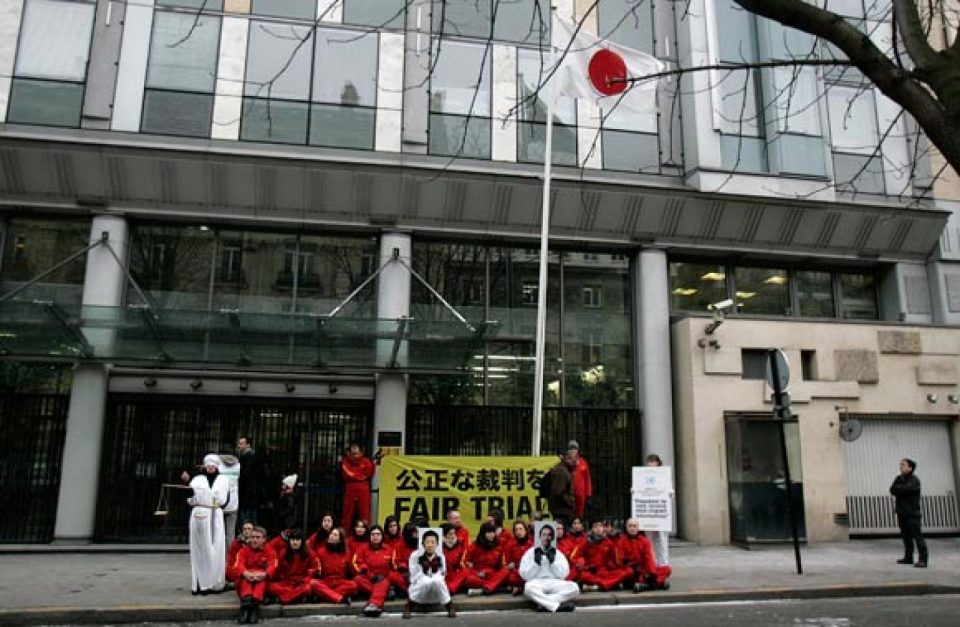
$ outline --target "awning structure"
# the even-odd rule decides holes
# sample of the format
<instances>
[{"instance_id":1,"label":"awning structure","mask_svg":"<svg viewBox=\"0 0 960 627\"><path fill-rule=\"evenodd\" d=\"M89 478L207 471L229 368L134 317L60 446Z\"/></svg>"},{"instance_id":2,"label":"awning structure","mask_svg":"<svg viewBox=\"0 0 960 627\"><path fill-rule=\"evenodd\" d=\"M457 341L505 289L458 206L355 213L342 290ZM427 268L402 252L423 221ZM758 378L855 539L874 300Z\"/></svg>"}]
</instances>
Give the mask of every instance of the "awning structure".
<instances>
[{"instance_id":1,"label":"awning structure","mask_svg":"<svg viewBox=\"0 0 960 627\"><path fill-rule=\"evenodd\" d=\"M0 356L50 360L94 360L128 364L203 364L233 367L284 367L299 370L338 370L463 372L486 338L487 332L495 328L496 323L470 324L455 320L349 318L329 315L216 311L158 310L143 306L114 307L67 305L36 301L32 302L10 300L0 303Z\"/></svg>"}]
</instances>

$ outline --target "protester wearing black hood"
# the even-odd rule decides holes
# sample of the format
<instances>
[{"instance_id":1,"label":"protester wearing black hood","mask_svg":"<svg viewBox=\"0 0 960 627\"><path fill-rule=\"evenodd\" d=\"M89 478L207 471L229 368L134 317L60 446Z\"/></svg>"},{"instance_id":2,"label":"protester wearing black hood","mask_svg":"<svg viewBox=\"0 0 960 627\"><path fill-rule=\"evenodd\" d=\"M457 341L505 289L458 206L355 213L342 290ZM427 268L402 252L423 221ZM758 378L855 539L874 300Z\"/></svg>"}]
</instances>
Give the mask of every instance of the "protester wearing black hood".
<instances>
[{"instance_id":1,"label":"protester wearing black hood","mask_svg":"<svg viewBox=\"0 0 960 627\"><path fill-rule=\"evenodd\" d=\"M913 565L918 568L926 568L928 564L928 549L922 536L921 525L922 518L921 505L921 484L919 479L914 473L916 466L916 462L909 458L905 458L900 461L900 473L895 479L890 488L890 492L895 498L897 515L901 536L904 546L904 557L896 562L900 564L913 564L913 546L915 543L919 554L919 560Z\"/></svg>"}]
</instances>

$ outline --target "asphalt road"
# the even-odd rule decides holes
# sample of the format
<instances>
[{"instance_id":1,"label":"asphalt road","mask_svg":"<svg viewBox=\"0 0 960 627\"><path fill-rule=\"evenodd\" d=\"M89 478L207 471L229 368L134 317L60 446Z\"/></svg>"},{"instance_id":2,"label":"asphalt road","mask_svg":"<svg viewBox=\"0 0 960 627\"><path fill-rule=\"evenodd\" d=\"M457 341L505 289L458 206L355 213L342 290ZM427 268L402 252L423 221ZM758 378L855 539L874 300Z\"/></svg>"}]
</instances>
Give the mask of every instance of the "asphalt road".
<instances>
[{"instance_id":1,"label":"asphalt road","mask_svg":"<svg viewBox=\"0 0 960 627\"><path fill-rule=\"evenodd\" d=\"M387 614L378 619L324 616L265 620L261 624L271 627L305 627L325 625L356 625L361 624L396 627L409 627L414 625L486 627L539 627L559 625L589 625L593 627L608 627L624 625L680 625L694 627L740 626L744 627L953 627L957 625L960 594L930 596L731 602L579 608L575 613L550 615L544 613L511 611L465 612L453 621L440 613L415 615L412 620L403 621L398 614ZM193 623L197 627L217 627L237 624L229 622Z\"/></svg>"}]
</instances>

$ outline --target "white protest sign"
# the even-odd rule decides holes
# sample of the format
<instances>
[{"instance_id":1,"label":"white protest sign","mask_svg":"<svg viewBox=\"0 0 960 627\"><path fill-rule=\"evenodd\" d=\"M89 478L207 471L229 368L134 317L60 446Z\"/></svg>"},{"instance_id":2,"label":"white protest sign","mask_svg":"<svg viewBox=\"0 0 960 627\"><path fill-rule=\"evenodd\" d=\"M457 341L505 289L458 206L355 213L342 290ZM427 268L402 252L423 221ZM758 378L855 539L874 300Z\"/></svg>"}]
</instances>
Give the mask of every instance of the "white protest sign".
<instances>
[{"instance_id":1,"label":"white protest sign","mask_svg":"<svg viewBox=\"0 0 960 627\"><path fill-rule=\"evenodd\" d=\"M671 531L672 527L672 512L671 501L673 492L671 467L642 466L632 468L631 507L632 516L639 519L641 530Z\"/></svg>"}]
</instances>

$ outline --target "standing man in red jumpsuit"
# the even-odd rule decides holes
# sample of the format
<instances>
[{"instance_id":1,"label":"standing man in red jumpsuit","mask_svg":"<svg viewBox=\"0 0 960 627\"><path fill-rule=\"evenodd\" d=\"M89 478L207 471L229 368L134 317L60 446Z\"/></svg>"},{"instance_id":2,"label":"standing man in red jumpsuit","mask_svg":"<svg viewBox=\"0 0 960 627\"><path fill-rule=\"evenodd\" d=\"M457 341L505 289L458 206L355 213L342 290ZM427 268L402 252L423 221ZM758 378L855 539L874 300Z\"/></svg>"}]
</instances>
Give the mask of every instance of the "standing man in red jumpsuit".
<instances>
[{"instance_id":1,"label":"standing man in red jumpsuit","mask_svg":"<svg viewBox=\"0 0 960 627\"><path fill-rule=\"evenodd\" d=\"M340 469L344 484L344 496L341 522L344 529L351 529L355 514L360 518L366 521L370 520L371 504L370 483L376 471L374 463L364 454L360 444L352 443L340 463Z\"/></svg>"},{"instance_id":2,"label":"standing man in red jumpsuit","mask_svg":"<svg viewBox=\"0 0 960 627\"><path fill-rule=\"evenodd\" d=\"M574 517L585 518L587 508L592 500L593 490L591 473L589 464L580 454L580 450L579 443L575 440L571 440L568 444L568 453L572 453L574 464L571 470L574 498Z\"/></svg>"}]
</instances>

